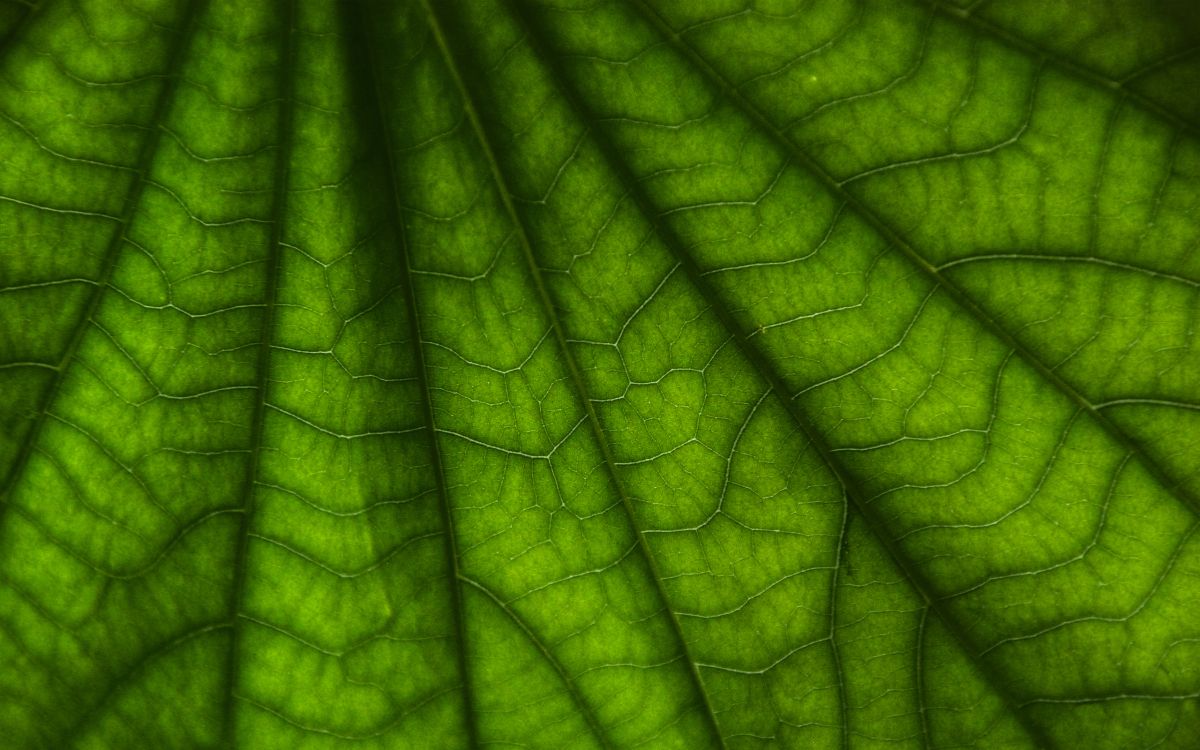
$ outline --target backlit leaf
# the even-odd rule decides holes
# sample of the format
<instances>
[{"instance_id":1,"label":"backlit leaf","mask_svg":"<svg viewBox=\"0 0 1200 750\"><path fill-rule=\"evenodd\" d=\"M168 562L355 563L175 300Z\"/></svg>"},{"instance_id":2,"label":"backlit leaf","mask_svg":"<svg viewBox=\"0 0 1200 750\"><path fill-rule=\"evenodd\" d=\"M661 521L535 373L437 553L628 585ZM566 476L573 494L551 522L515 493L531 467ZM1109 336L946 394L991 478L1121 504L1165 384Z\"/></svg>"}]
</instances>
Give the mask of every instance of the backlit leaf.
<instances>
[{"instance_id":1,"label":"backlit leaf","mask_svg":"<svg viewBox=\"0 0 1200 750\"><path fill-rule=\"evenodd\" d=\"M1200 732L1200 342L1200 16L1190 2L671 0L212 0L9 0L0 3L0 745L17 748L591 748L1194 747Z\"/></svg>"}]
</instances>

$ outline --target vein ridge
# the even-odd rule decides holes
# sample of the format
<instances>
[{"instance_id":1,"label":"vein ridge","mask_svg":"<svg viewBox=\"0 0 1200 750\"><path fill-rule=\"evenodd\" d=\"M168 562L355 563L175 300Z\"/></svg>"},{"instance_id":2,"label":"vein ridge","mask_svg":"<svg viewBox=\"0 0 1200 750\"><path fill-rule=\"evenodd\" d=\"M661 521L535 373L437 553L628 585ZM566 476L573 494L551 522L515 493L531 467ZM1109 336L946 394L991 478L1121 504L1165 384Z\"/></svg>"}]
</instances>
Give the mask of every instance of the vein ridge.
<instances>
[{"instance_id":1,"label":"vein ridge","mask_svg":"<svg viewBox=\"0 0 1200 750\"><path fill-rule=\"evenodd\" d=\"M284 0L283 27L281 34L280 109L277 137L280 145L275 166L271 223L264 291L265 300L260 341L258 346L256 396L251 429L250 451L236 542L233 581L234 588L230 601L229 621L231 626L225 671L226 681L224 695L222 736L230 748L236 746L235 706L240 668L239 653L242 629L241 609L244 601L255 492L261 463L263 431L268 407L267 396L279 282L280 251L283 238L283 216L286 206L287 191L293 145L293 115L296 98L294 90L295 28L296 0Z\"/></svg>"},{"instance_id":2,"label":"vein ridge","mask_svg":"<svg viewBox=\"0 0 1200 750\"><path fill-rule=\"evenodd\" d=\"M952 19L960 25L971 27L1004 44L1025 54L1053 64L1077 78L1104 90L1119 92L1122 96L1136 104L1139 108L1156 116L1180 131L1186 132L1193 137L1200 136L1200 127L1149 98L1128 85L1138 77L1152 71L1159 64L1165 65L1194 53L1194 50L1178 52L1148 69L1141 69L1122 79L1114 79L1093 69L1085 64L1076 62L1060 54L1040 48L1033 42L975 13L963 10L950 5L943 0L920 0L926 5L945 17Z\"/></svg>"},{"instance_id":3,"label":"vein ridge","mask_svg":"<svg viewBox=\"0 0 1200 750\"><path fill-rule=\"evenodd\" d=\"M118 224L105 249L99 277L94 283L87 302L58 363L53 368L55 373L37 410L37 416L0 492L0 516L7 506L12 492L23 476L50 411L66 379L66 375L95 316L105 292L109 291L122 244L126 241L133 214L149 181L149 172L163 132L162 126L170 112L190 47L198 26L199 8L206 0L188 1L175 50L171 57L162 90L157 97L154 112L147 126L150 130L139 154L131 184L127 190L121 213L116 219ZM23 16L22 25L35 13L35 8Z\"/></svg>"},{"instance_id":4,"label":"vein ridge","mask_svg":"<svg viewBox=\"0 0 1200 750\"><path fill-rule=\"evenodd\" d=\"M664 604L672 628L689 667L690 676L702 701L703 712L713 731L718 747L725 748L726 744L696 661L692 656L678 618L663 587L657 564L642 531L637 524L631 500L618 473L614 456L584 383L580 369L572 353L560 320L547 290L535 257L531 240L514 203L513 198L467 84L463 78L435 10L430 0L420 0L429 20L429 24L456 85L460 91L470 121L488 161L493 178L507 213L515 228L541 305L551 323L557 343L569 373L572 385L581 401L594 437L602 452L606 469L619 496L637 540L637 545L648 565L658 594Z\"/></svg>"},{"instance_id":5,"label":"vein ridge","mask_svg":"<svg viewBox=\"0 0 1200 750\"><path fill-rule=\"evenodd\" d=\"M1018 710L1018 704L998 675L986 664L973 656L970 641L933 592L933 588L923 574L909 562L885 529L862 491L842 467L824 437L799 409L794 399L785 397L789 389L769 359L762 354L735 319L727 306L712 287L674 232L655 219L657 215L649 198L626 164L617 156L611 143L599 130L593 130L593 137L608 163L630 188L630 193L674 257L684 269L692 283L736 341L739 349L773 390L777 392L786 411L816 449L844 490L846 499L857 511L894 563L912 584L929 608L937 613L964 652L999 696L1028 735L1041 747L1051 747L1049 739ZM590 113L574 89L551 65L547 65L560 89L578 113L586 118ZM530 38L535 50L546 60L546 53L531 33ZM518 11L528 29L537 29ZM642 6L643 14L650 15L653 11ZM523 0L509 0L517 4Z\"/></svg>"},{"instance_id":6,"label":"vein ridge","mask_svg":"<svg viewBox=\"0 0 1200 750\"><path fill-rule=\"evenodd\" d=\"M409 323L409 332L422 405L423 428L428 433L429 455L435 479L443 528L445 557L452 579L451 606L457 640L456 665L463 692L464 708L464 726L469 747L476 749L480 744L467 650L468 643L463 592L463 582L472 583L462 575L455 527L447 489L429 381L429 373L423 350L424 343L413 281L413 274L405 229L400 212L396 157L386 125L385 98L382 89L379 56L361 10L352 2L346 8L353 7L352 29L362 41L365 64L371 83L369 94L374 101L376 135L386 155L386 177L401 269L400 280Z\"/></svg>"},{"instance_id":7,"label":"vein ridge","mask_svg":"<svg viewBox=\"0 0 1200 750\"><path fill-rule=\"evenodd\" d=\"M1128 435L1093 404L991 316L960 287L944 275L898 232L889 225L862 200L849 191L819 163L770 121L760 108L750 101L680 35L670 28L658 13L644 0L631 0L648 23L701 72L710 83L785 152L872 227L889 245L894 247L958 305L978 321L982 327L1015 353L1053 387L1088 413L1114 440L1134 453L1160 486L1194 514L1200 517L1200 500L1179 484Z\"/></svg>"}]
</instances>

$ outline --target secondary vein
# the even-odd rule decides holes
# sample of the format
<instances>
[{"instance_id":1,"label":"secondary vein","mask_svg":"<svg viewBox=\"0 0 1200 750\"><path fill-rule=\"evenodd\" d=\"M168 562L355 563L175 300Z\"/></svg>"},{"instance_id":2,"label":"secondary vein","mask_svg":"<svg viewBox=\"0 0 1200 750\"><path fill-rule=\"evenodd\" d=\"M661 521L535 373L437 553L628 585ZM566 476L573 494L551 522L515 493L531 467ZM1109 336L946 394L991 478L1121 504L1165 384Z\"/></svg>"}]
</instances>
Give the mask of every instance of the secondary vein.
<instances>
[{"instance_id":1,"label":"secondary vein","mask_svg":"<svg viewBox=\"0 0 1200 750\"><path fill-rule=\"evenodd\" d=\"M720 749L726 746L711 702L677 615L663 586L661 574L654 556L637 521L632 502L616 467L615 457L588 393L581 371L572 353L561 323L544 282L543 273L536 260L530 238L524 222L516 209L511 192L469 88L463 78L435 10L428 0L421 0L429 20L429 24L450 73L463 99L463 105L485 156L504 207L516 231L541 305L550 322L573 387L581 401L594 437L602 453L606 470L613 483L637 540L638 546L649 568L658 595L665 605L670 624L689 667L689 673L701 700L704 714Z\"/></svg>"},{"instance_id":2,"label":"secondary vein","mask_svg":"<svg viewBox=\"0 0 1200 750\"><path fill-rule=\"evenodd\" d=\"M437 437L438 433L423 346L424 342L414 287L412 267L405 228L402 220L395 151L387 125L385 102L379 56L370 32L356 3L352 3L354 29L363 43L375 112L373 128L385 153L387 184L391 199L393 227L402 269L400 283L405 302L417 382L421 395L423 426L428 436L429 454L436 485L443 528L445 559L452 578L451 607L457 641L456 665L463 692L464 704L464 726L469 747L479 747L479 741L474 697L467 657L468 641L464 609L463 582L455 526L445 479L444 465Z\"/></svg>"},{"instance_id":3,"label":"secondary vein","mask_svg":"<svg viewBox=\"0 0 1200 750\"><path fill-rule=\"evenodd\" d=\"M134 176L125 197L121 213L117 218L118 225L104 250L99 277L95 280L84 309L58 362L53 368L55 373L40 402L35 420L9 473L7 481L0 491L0 514L7 505L13 490L22 478L40 437L42 430L90 324L94 320L104 294L109 289L122 246L126 239L133 216L149 178L149 172L161 138L164 123L174 101L182 68L188 54L197 26L196 20L203 0L189 4L185 10L181 30L148 126L149 131L137 159Z\"/></svg>"},{"instance_id":4,"label":"secondary vein","mask_svg":"<svg viewBox=\"0 0 1200 750\"><path fill-rule=\"evenodd\" d=\"M279 267L283 238L283 216L286 208L288 183L293 143L295 44L295 0L285 0L282 37L282 52L280 66L280 108L277 137L280 146L275 167L271 224L264 289L265 301L257 362L256 400L251 427L250 454L244 486L234 562L233 591L230 601L229 621L231 626L226 665L222 735L228 747L235 746L234 708L240 672L240 649L242 630L241 610L244 603L248 564L247 559L256 488L261 464L263 434L266 417L270 379L271 342L273 338L279 282Z\"/></svg>"},{"instance_id":5,"label":"secondary vein","mask_svg":"<svg viewBox=\"0 0 1200 750\"><path fill-rule=\"evenodd\" d=\"M754 368L780 396L786 411L811 443L843 489L846 497L896 566L901 570L928 607L937 613L967 655L974 653L972 644L935 594L931 584L920 570L910 563L867 500L865 494L838 460L822 434L791 398L787 398L788 386L773 364L757 347L750 336L736 320L728 306L716 292L682 242L669 227L653 218L658 215L653 203L628 166L618 155L614 146L600 130L593 130L593 137L609 165L630 189L630 194L687 275L692 284L706 301ZM975 657L973 662L985 679L998 693L1027 733L1039 746L1050 747L1049 739L1017 709L1018 703L1009 693L1004 682L983 662ZM559 87L579 115L585 119L594 119L574 88L561 76L553 65L547 64ZM535 50L544 57L547 53L540 46L538 28L520 11L519 0L511 0L530 33L529 38ZM652 14L652 10L644 8L645 13Z\"/></svg>"},{"instance_id":6,"label":"secondary vein","mask_svg":"<svg viewBox=\"0 0 1200 750\"><path fill-rule=\"evenodd\" d=\"M1200 517L1200 500L1175 481L1132 439L1093 404L990 315L961 288L947 277L905 238L888 224L863 201L844 187L838 180L771 121L759 107L751 101L678 33L644 0L631 0L647 21L669 44L698 69L711 84L786 153L865 221L884 239L979 323L988 332L1017 354L1053 387L1091 415L1115 441L1136 454L1140 462L1164 489L1193 513Z\"/></svg>"}]
</instances>

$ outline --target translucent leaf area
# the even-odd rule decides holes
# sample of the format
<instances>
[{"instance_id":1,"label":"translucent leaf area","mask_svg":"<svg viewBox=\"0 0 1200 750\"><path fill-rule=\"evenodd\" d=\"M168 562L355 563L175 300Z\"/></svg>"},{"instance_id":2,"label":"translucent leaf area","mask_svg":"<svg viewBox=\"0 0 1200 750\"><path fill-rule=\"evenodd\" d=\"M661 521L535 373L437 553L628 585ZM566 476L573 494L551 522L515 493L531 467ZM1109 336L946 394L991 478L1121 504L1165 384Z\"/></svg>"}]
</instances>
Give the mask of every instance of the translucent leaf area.
<instances>
[{"instance_id":1,"label":"translucent leaf area","mask_svg":"<svg viewBox=\"0 0 1200 750\"><path fill-rule=\"evenodd\" d=\"M1200 7L1190 0L378 0L0 0L0 747L101 749L680 748L1197 748L1200 728Z\"/></svg>"}]
</instances>

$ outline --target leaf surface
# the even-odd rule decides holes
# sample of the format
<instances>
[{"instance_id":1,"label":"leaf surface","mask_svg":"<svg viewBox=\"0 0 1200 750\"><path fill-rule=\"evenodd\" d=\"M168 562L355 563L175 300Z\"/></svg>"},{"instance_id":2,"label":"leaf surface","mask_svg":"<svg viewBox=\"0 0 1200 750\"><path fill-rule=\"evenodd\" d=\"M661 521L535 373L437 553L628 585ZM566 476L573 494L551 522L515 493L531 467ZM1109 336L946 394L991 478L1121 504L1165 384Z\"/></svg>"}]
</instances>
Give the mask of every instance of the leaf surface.
<instances>
[{"instance_id":1,"label":"leaf surface","mask_svg":"<svg viewBox=\"0 0 1200 750\"><path fill-rule=\"evenodd\" d=\"M675 3L658 0L414 0L403 2L9 2L0 7L0 735L17 748L770 747L1188 747L1200 731L1200 548L1194 534L1200 509L1200 185L1198 17L1187 3Z\"/></svg>"}]
</instances>

